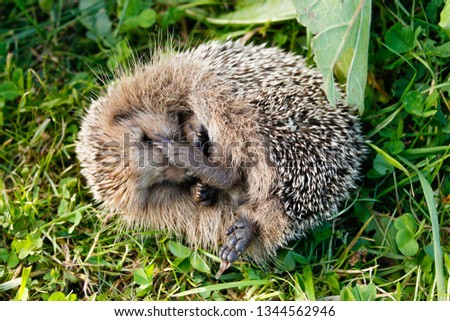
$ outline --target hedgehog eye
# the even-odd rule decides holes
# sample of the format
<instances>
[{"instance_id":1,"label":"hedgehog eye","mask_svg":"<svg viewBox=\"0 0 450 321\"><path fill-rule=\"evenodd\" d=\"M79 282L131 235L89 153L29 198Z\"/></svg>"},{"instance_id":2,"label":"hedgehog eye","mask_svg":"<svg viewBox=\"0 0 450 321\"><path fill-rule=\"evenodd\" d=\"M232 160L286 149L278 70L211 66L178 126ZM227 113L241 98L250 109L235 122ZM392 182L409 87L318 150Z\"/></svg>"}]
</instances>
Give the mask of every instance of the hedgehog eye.
<instances>
[{"instance_id":1,"label":"hedgehog eye","mask_svg":"<svg viewBox=\"0 0 450 321\"><path fill-rule=\"evenodd\" d=\"M188 118L192 116L192 113L186 112L179 112L181 113L177 113L175 116L180 126L184 124Z\"/></svg>"},{"instance_id":2,"label":"hedgehog eye","mask_svg":"<svg viewBox=\"0 0 450 321\"><path fill-rule=\"evenodd\" d=\"M142 136L142 141L146 143L151 144L154 142L152 138L150 138L147 134L143 133Z\"/></svg>"}]
</instances>

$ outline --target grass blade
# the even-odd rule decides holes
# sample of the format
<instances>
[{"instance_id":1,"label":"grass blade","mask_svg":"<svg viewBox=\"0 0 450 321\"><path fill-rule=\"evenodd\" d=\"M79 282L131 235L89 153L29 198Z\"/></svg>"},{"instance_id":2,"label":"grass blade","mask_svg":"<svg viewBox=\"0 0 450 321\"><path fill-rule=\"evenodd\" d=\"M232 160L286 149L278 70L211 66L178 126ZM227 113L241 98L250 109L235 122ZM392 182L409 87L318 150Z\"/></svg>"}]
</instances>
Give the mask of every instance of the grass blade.
<instances>
[{"instance_id":1,"label":"grass blade","mask_svg":"<svg viewBox=\"0 0 450 321\"><path fill-rule=\"evenodd\" d=\"M420 181L423 190L429 213L431 221L432 229L433 248L434 256L435 271L436 275L437 290L438 300L443 301L447 300L447 296L445 291L445 283L443 265L443 254L441 245L440 240L440 229L438 216L437 209L437 205L435 201L433 191L430 184L423 174L418 170L416 166L404 159L402 159L403 162L416 171Z\"/></svg>"},{"instance_id":2,"label":"grass blade","mask_svg":"<svg viewBox=\"0 0 450 321\"><path fill-rule=\"evenodd\" d=\"M15 300L18 301L26 301L28 298L28 293L27 282L30 275L31 269L31 267L27 267L22 270L21 283L20 287L16 295Z\"/></svg>"},{"instance_id":3,"label":"grass blade","mask_svg":"<svg viewBox=\"0 0 450 321\"><path fill-rule=\"evenodd\" d=\"M409 158L418 157L425 157L441 153L446 153L449 149L450 151L450 146L437 146L433 147L429 147L410 149L406 150L401 153L401 155Z\"/></svg>"},{"instance_id":4,"label":"grass blade","mask_svg":"<svg viewBox=\"0 0 450 321\"><path fill-rule=\"evenodd\" d=\"M181 297L193 294L197 294L209 291L214 291L226 289L231 288L246 286L261 286L265 285L270 281L266 280L244 280L246 281L241 281L211 285L200 287L186 291L173 295L173 297Z\"/></svg>"},{"instance_id":5,"label":"grass blade","mask_svg":"<svg viewBox=\"0 0 450 321\"><path fill-rule=\"evenodd\" d=\"M368 143L369 147L370 145L371 147L385 158L385 160L398 169L402 171L409 177L410 177L410 174L408 170L399 162L387 153L375 145Z\"/></svg>"}]
</instances>

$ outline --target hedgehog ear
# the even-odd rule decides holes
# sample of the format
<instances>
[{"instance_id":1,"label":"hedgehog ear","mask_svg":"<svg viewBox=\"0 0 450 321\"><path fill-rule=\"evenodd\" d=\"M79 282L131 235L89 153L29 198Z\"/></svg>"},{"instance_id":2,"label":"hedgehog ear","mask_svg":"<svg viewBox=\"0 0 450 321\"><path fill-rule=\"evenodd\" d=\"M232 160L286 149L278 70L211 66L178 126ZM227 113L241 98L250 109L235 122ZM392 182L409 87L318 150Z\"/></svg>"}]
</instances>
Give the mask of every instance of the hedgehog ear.
<instances>
[{"instance_id":1,"label":"hedgehog ear","mask_svg":"<svg viewBox=\"0 0 450 321\"><path fill-rule=\"evenodd\" d=\"M133 117L132 113L129 111L121 111L117 113L111 118L113 118L113 122L116 124L121 123L124 121L129 120Z\"/></svg>"}]
</instances>

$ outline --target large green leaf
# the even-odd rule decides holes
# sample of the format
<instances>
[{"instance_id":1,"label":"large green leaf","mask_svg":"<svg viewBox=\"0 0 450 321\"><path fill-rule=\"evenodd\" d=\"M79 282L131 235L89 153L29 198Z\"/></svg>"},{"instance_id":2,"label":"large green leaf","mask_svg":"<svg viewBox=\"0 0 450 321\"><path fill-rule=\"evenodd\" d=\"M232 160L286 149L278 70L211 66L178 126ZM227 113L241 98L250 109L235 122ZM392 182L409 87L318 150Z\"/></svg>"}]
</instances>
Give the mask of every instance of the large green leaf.
<instances>
[{"instance_id":1,"label":"large green leaf","mask_svg":"<svg viewBox=\"0 0 450 321\"><path fill-rule=\"evenodd\" d=\"M248 5L242 5L235 11L223 14L215 18L205 16L204 19L210 23L220 25L248 25L263 24L269 22L276 22L290 20L295 18L296 14L295 8L290 0L257 0L252 2ZM198 10L190 9L186 9L186 14L197 17L199 16Z\"/></svg>"},{"instance_id":2,"label":"large green leaf","mask_svg":"<svg viewBox=\"0 0 450 321\"><path fill-rule=\"evenodd\" d=\"M440 19L439 26L447 30L450 30L450 1L446 0L446 3L443 9L440 14Z\"/></svg>"},{"instance_id":3,"label":"large green leaf","mask_svg":"<svg viewBox=\"0 0 450 321\"><path fill-rule=\"evenodd\" d=\"M335 85L334 72L335 68L339 68L346 78L347 104L357 106L361 113L364 108L364 94L367 77L369 35L371 15L371 0L350 0L346 1L336 0L323 1L311 0L292 0L297 11L299 22L307 27L315 36L312 41L312 47L318 68L322 71L324 79L324 89L331 104L336 105L337 101L341 99L340 95Z\"/></svg>"}]
</instances>

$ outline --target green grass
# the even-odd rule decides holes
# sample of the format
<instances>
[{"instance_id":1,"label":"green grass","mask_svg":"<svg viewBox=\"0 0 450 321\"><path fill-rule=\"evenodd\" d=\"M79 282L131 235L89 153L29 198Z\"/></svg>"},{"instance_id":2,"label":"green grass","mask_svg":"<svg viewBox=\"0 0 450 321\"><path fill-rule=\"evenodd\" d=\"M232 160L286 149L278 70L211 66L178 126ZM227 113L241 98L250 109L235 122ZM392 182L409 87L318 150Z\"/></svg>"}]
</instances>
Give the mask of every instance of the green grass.
<instances>
[{"instance_id":1,"label":"green grass","mask_svg":"<svg viewBox=\"0 0 450 321\"><path fill-rule=\"evenodd\" d=\"M186 4L170 1L171 7L158 0L145 14L145 23L128 18L145 10L132 1L127 11L121 11L120 1L97 1L93 7L78 7L78 3L55 1L3 1L0 20L0 300L134 300L146 298L156 300L290 300L294 299L325 300L426 300L449 299L450 249L450 124L449 33L437 26L444 1L403 1L403 5L374 0L369 55L369 84L366 90L366 108L363 117L364 130L370 142L370 154L366 162L361 187L337 218L279 252L280 265L264 270L248 262L238 262L218 282L213 277L218 267L217 258L204 251L185 248L163 232L126 230L115 218L99 219L104 216L93 202L80 175L74 149L80 118L101 83L95 76L130 58L129 45L140 54L155 46L155 39L168 39L171 33L180 44L202 42L206 38L246 37L310 57L310 35L293 20L271 25L243 27L211 24L200 17L213 17L233 9L232 5L210 1L195 2L189 10L203 8L194 15L185 15ZM393 32L400 32L412 38L412 42L399 45L392 39ZM103 22L102 27L93 24L93 18Z\"/></svg>"}]
</instances>

